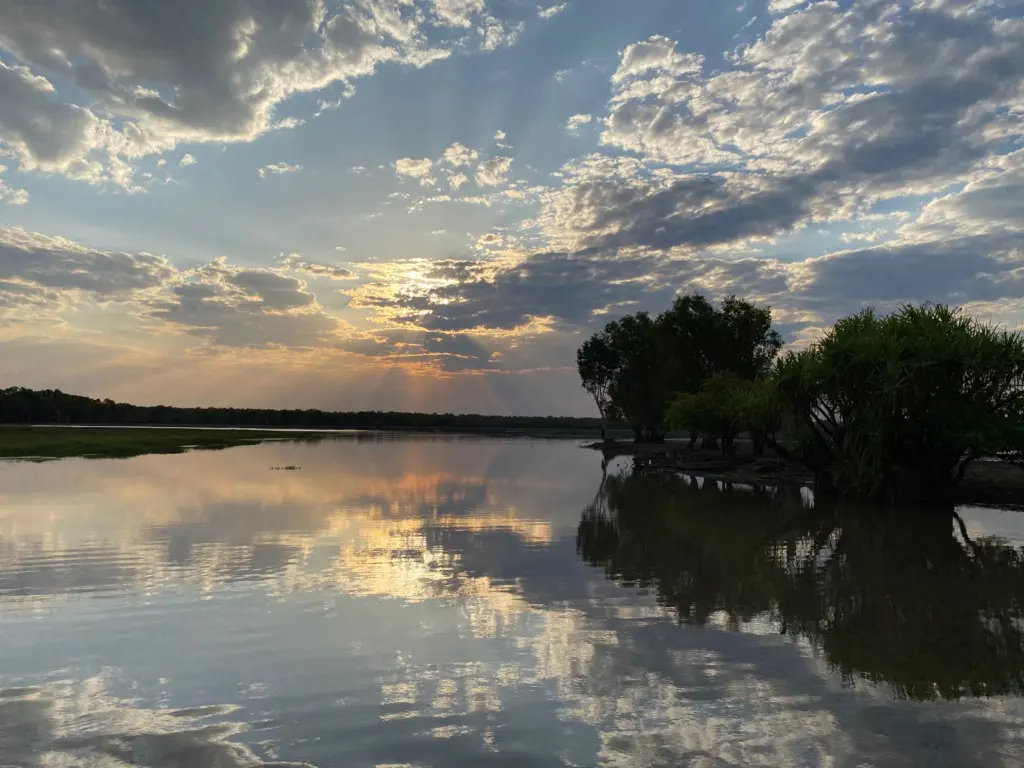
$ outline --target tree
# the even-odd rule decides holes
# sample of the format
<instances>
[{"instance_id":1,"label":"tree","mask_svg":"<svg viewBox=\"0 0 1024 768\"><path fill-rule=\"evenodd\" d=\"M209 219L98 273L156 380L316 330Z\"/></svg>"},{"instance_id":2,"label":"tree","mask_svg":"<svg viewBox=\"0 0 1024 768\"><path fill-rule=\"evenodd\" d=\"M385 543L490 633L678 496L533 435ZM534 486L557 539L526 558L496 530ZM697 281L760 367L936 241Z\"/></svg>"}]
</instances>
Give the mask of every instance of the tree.
<instances>
[{"instance_id":1,"label":"tree","mask_svg":"<svg viewBox=\"0 0 1024 768\"><path fill-rule=\"evenodd\" d=\"M601 427L602 441L607 441L607 422L612 414L613 407L610 392L617 372L618 360L616 353L611 344L608 332L596 334L584 343L577 352L577 368L585 390L593 397L601 418Z\"/></svg>"},{"instance_id":2,"label":"tree","mask_svg":"<svg viewBox=\"0 0 1024 768\"><path fill-rule=\"evenodd\" d=\"M584 387L593 397L603 417L613 412L627 418L638 439L660 441L664 437L668 406L679 394L696 396L713 375L719 374L741 380L752 380L765 374L781 347L781 338L771 327L771 311L730 296L717 308L699 293L676 297L671 307L653 319L646 311L629 315L611 323L584 343L577 353L577 365Z\"/></svg>"},{"instance_id":3,"label":"tree","mask_svg":"<svg viewBox=\"0 0 1024 768\"><path fill-rule=\"evenodd\" d=\"M763 377L768 373L782 346L781 335L771 327L771 311L769 307L758 307L747 301L730 295L723 300L721 309L715 312L714 331L716 342L710 349L710 366L713 372L732 374L740 379L751 380Z\"/></svg>"},{"instance_id":4,"label":"tree","mask_svg":"<svg viewBox=\"0 0 1024 768\"><path fill-rule=\"evenodd\" d=\"M664 387L665 379L661 374L664 362L659 349L657 324L646 312L639 312L608 324L605 330L618 357L619 364L609 392L614 406L630 422L636 438L656 442L663 439L665 431L664 416L670 394Z\"/></svg>"},{"instance_id":5,"label":"tree","mask_svg":"<svg viewBox=\"0 0 1024 768\"><path fill-rule=\"evenodd\" d=\"M675 429L690 429L719 439L724 453L728 456L733 456L735 437L742 432L750 432L756 456L763 452L765 437L778 429L779 417L771 382L765 379L743 379L731 373L719 373L710 377L696 394L679 394L670 405L667 417L670 426Z\"/></svg>"},{"instance_id":6,"label":"tree","mask_svg":"<svg viewBox=\"0 0 1024 768\"><path fill-rule=\"evenodd\" d=\"M816 473L818 489L857 499L894 503L948 501L969 465L981 457L1003 454L1015 461L1024 439L1024 336L984 325L957 310L942 306L906 306L883 318L870 309L840 321L816 344L802 352L789 354L780 361L774 379L781 404L796 426L797 456Z\"/></svg>"}]
</instances>

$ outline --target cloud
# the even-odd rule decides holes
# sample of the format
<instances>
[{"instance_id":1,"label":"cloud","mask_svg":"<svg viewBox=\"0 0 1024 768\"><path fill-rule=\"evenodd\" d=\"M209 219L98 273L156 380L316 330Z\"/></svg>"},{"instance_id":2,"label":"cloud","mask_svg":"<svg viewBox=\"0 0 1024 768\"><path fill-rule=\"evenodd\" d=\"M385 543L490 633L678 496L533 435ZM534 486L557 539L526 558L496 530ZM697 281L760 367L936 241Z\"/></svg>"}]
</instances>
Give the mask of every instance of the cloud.
<instances>
[{"instance_id":1,"label":"cloud","mask_svg":"<svg viewBox=\"0 0 1024 768\"><path fill-rule=\"evenodd\" d=\"M696 54L682 54L677 52L675 42L664 36L654 35L646 41L634 43L626 47L622 53L619 67L612 77L612 84L624 84L634 78L654 72L667 76L674 77L693 75L699 73L703 64L703 57Z\"/></svg>"},{"instance_id":2,"label":"cloud","mask_svg":"<svg viewBox=\"0 0 1024 768\"><path fill-rule=\"evenodd\" d=\"M569 118L566 124L566 129L570 132L576 133L581 126L589 123L593 120L593 116L589 114L576 114Z\"/></svg>"},{"instance_id":3,"label":"cloud","mask_svg":"<svg viewBox=\"0 0 1024 768\"><path fill-rule=\"evenodd\" d=\"M197 164L198 160L190 154L186 154L179 160L179 167L185 167Z\"/></svg>"},{"instance_id":4,"label":"cloud","mask_svg":"<svg viewBox=\"0 0 1024 768\"><path fill-rule=\"evenodd\" d=\"M485 51L492 51L504 47L508 47L514 44L525 27L525 24L521 22L513 25L506 24L493 17L488 17L482 26L477 28L477 32L482 38L481 49Z\"/></svg>"},{"instance_id":5,"label":"cloud","mask_svg":"<svg viewBox=\"0 0 1024 768\"><path fill-rule=\"evenodd\" d=\"M548 7L538 7L538 15L543 19L550 19L567 9L569 4L567 2Z\"/></svg>"},{"instance_id":6,"label":"cloud","mask_svg":"<svg viewBox=\"0 0 1024 768\"><path fill-rule=\"evenodd\" d=\"M66 239L30 232L19 228L5 227L0 229L0 293L6 294L9 302L12 295L37 299L43 296L72 300L125 301L132 299L138 292L159 286L174 276L174 270L164 258L145 253L112 252L89 248Z\"/></svg>"},{"instance_id":7,"label":"cloud","mask_svg":"<svg viewBox=\"0 0 1024 768\"><path fill-rule=\"evenodd\" d=\"M468 28L472 26L474 19L484 13L486 9L485 0L433 0L430 5L435 16L439 21L448 26Z\"/></svg>"},{"instance_id":8,"label":"cloud","mask_svg":"<svg viewBox=\"0 0 1024 768\"><path fill-rule=\"evenodd\" d=\"M432 16L407 12L402 1L356 0L339 5L307 0L284 3L240 3L235 0L184 0L176 4L173 25L157 5L140 5L134 0L109 0L102 7L74 0L54 0L45 4L19 3L5 10L0 49L21 65L0 64L0 140L16 154L23 170L45 169L87 179L130 177L131 169L118 169L115 159L128 163L145 154L165 152L184 142L247 142L271 130L299 126L301 117L276 118L276 107L294 94L319 91L339 82L349 94L353 80L371 75L383 62L421 67L451 54L450 48L433 46L425 32L429 26L464 26L473 18L488 27L480 44L491 46L493 19L475 13L483 8L482 0L437 0ZM65 94L74 92L83 106L67 103Z\"/></svg>"},{"instance_id":9,"label":"cloud","mask_svg":"<svg viewBox=\"0 0 1024 768\"><path fill-rule=\"evenodd\" d=\"M498 130L495 134L493 138L497 141L504 141L506 137L506 133L504 131Z\"/></svg>"},{"instance_id":10,"label":"cloud","mask_svg":"<svg viewBox=\"0 0 1024 768\"><path fill-rule=\"evenodd\" d=\"M214 345L228 347L285 346L295 348L326 346L333 344L342 326L339 320L326 314L302 281L271 270L238 268L219 260L184 273L158 298L149 303L148 312L151 317L167 322Z\"/></svg>"},{"instance_id":11,"label":"cloud","mask_svg":"<svg viewBox=\"0 0 1024 768\"><path fill-rule=\"evenodd\" d=\"M455 143L450 147L445 150L442 156L443 161L453 166L458 167L469 165L479 159L479 154L476 150L472 150L459 143Z\"/></svg>"},{"instance_id":12,"label":"cloud","mask_svg":"<svg viewBox=\"0 0 1024 768\"><path fill-rule=\"evenodd\" d=\"M261 178L265 178L268 173L276 175L299 172L303 170L303 166L296 164L290 164L282 162L267 165L258 169L258 173Z\"/></svg>"},{"instance_id":13,"label":"cloud","mask_svg":"<svg viewBox=\"0 0 1024 768\"><path fill-rule=\"evenodd\" d=\"M8 65L0 61L0 141L17 159L22 171L38 170L63 173L82 179L97 180L103 177L102 167L91 155L104 146L101 122L91 110L60 102L52 82L25 67ZM0 30L0 46L5 32Z\"/></svg>"},{"instance_id":14,"label":"cloud","mask_svg":"<svg viewBox=\"0 0 1024 768\"><path fill-rule=\"evenodd\" d=\"M451 334L402 329L389 329L352 337L341 342L341 348L352 353L374 358L385 358L404 365L418 365L444 372L459 373L493 371L499 369L498 356L483 347L480 340L466 334Z\"/></svg>"},{"instance_id":15,"label":"cloud","mask_svg":"<svg viewBox=\"0 0 1024 768\"><path fill-rule=\"evenodd\" d=\"M337 280L350 280L356 277L355 273L348 269L341 267L310 262L303 260L301 254L294 253L283 256L282 264L285 269L306 274L312 277L327 278ZM338 247L334 250L344 251L344 247Z\"/></svg>"},{"instance_id":16,"label":"cloud","mask_svg":"<svg viewBox=\"0 0 1024 768\"><path fill-rule=\"evenodd\" d=\"M448 176L449 184L451 188L457 190L469 181L468 177L462 173L453 173Z\"/></svg>"},{"instance_id":17,"label":"cloud","mask_svg":"<svg viewBox=\"0 0 1024 768\"><path fill-rule=\"evenodd\" d=\"M4 180L0 178L0 203L5 203L13 205L23 205L28 203L29 199L29 194L25 190L13 188L6 184ZM4 166L0 165L0 176L8 169Z\"/></svg>"},{"instance_id":18,"label":"cloud","mask_svg":"<svg viewBox=\"0 0 1024 768\"><path fill-rule=\"evenodd\" d=\"M602 141L652 160L681 166L725 164L742 171L786 178L801 176L809 182L808 190L838 202L846 195L864 199L933 192L959 180L985 158L1024 134L1022 123L1005 118L1019 109L1024 81L1024 24L1003 21L990 3L973 3L970 15L920 5L898 7L865 0L843 8L833 2L819 2L775 20L763 37L737 54L733 70L704 76L696 60L675 52L672 41L660 37L627 48L612 81L615 88Z\"/></svg>"},{"instance_id":19,"label":"cloud","mask_svg":"<svg viewBox=\"0 0 1024 768\"><path fill-rule=\"evenodd\" d=\"M431 174L433 167L433 161L428 158L399 158L394 165L397 176L404 176L416 179L424 186L430 186L435 185L436 181Z\"/></svg>"},{"instance_id":20,"label":"cloud","mask_svg":"<svg viewBox=\"0 0 1024 768\"><path fill-rule=\"evenodd\" d=\"M483 186L497 186L505 182L512 165L513 159L506 157L496 157L480 163L477 169L476 177L477 183Z\"/></svg>"},{"instance_id":21,"label":"cloud","mask_svg":"<svg viewBox=\"0 0 1024 768\"><path fill-rule=\"evenodd\" d=\"M770 13L777 14L788 12L799 6L804 5L807 0L769 0L768 9Z\"/></svg>"}]
</instances>

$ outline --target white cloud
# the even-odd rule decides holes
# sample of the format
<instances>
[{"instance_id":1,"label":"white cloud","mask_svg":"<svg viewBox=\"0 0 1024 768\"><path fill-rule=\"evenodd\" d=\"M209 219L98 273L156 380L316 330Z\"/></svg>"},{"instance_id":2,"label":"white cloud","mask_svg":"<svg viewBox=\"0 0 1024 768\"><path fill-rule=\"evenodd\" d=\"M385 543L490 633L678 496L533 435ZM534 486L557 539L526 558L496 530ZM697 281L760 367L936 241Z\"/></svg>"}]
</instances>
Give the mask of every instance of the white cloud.
<instances>
[{"instance_id":1,"label":"white cloud","mask_svg":"<svg viewBox=\"0 0 1024 768\"><path fill-rule=\"evenodd\" d=\"M808 0L770 0L768 8L769 12L775 14L785 13L792 10L797 7L805 4Z\"/></svg>"},{"instance_id":2,"label":"white cloud","mask_svg":"<svg viewBox=\"0 0 1024 768\"><path fill-rule=\"evenodd\" d=\"M488 17L482 26L477 28L478 34L482 36L481 49L485 51L492 51L499 48L512 46L517 41L519 36L525 27L525 23L507 24L493 17Z\"/></svg>"},{"instance_id":3,"label":"white cloud","mask_svg":"<svg viewBox=\"0 0 1024 768\"><path fill-rule=\"evenodd\" d=\"M432 175L433 161L428 158L400 158L394 163L395 170L397 175L418 179L423 186L433 186L436 182Z\"/></svg>"},{"instance_id":4,"label":"white cloud","mask_svg":"<svg viewBox=\"0 0 1024 768\"><path fill-rule=\"evenodd\" d=\"M504 141L506 138L506 132L499 130L494 134L494 140L499 141Z\"/></svg>"},{"instance_id":5,"label":"white cloud","mask_svg":"<svg viewBox=\"0 0 1024 768\"><path fill-rule=\"evenodd\" d=\"M288 117L279 121L272 126L272 130L290 130L304 125L306 121L304 119L293 117Z\"/></svg>"},{"instance_id":6,"label":"white cloud","mask_svg":"<svg viewBox=\"0 0 1024 768\"><path fill-rule=\"evenodd\" d=\"M298 164L290 164L282 162L267 165L258 169L258 173L261 178L265 178L268 173L276 175L299 172L303 170L303 166Z\"/></svg>"},{"instance_id":7,"label":"white cloud","mask_svg":"<svg viewBox=\"0 0 1024 768\"><path fill-rule=\"evenodd\" d=\"M486 6L485 0L432 0L431 7L437 19L449 26L467 28L471 27L475 18L484 13Z\"/></svg>"},{"instance_id":8,"label":"white cloud","mask_svg":"<svg viewBox=\"0 0 1024 768\"><path fill-rule=\"evenodd\" d=\"M190 154L186 154L179 160L179 167L185 167L197 164L198 160Z\"/></svg>"},{"instance_id":9,"label":"white cloud","mask_svg":"<svg viewBox=\"0 0 1024 768\"><path fill-rule=\"evenodd\" d=\"M472 150L459 143L455 143L444 151L442 159L449 164L456 167L460 167L468 165L475 161L479 158L479 154L476 150Z\"/></svg>"},{"instance_id":10,"label":"white cloud","mask_svg":"<svg viewBox=\"0 0 1024 768\"><path fill-rule=\"evenodd\" d=\"M456 190L460 188L469 181L468 177L462 173L453 173L448 176L449 184L451 188Z\"/></svg>"},{"instance_id":11,"label":"white cloud","mask_svg":"<svg viewBox=\"0 0 1024 768\"><path fill-rule=\"evenodd\" d=\"M676 51L676 43L665 36L656 35L647 40L631 44L624 49L619 67L612 77L612 83L621 84L632 78L654 72L675 77L698 74L703 66L703 57L698 54L682 54Z\"/></svg>"},{"instance_id":12,"label":"white cloud","mask_svg":"<svg viewBox=\"0 0 1024 768\"><path fill-rule=\"evenodd\" d=\"M356 277L355 273L346 268L332 265L327 265L304 260L301 254L292 253L286 255L282 253L282 264L284 268L294 272L299 272L317 278L326 278L336 280L350 280Z\"/></svg>"},{"instance_id":13,"label":"white cloud","mask_svg":"<svg viewBox=\"0 0 1024 768\"><path fill-rule=\"evenodd\" d=\"M891 5L862 0L842 8L833 2L818 2L776 19L762 38L736 53L734 70L703 76L698 57L677 53L673 42L661 36L627 47L612 81L614 88L602 141L610 146L641 154L645 159L676 165L728 165L738 170L776 178L801 176L822 199L813 206L816 215L830 215L876 197L931 193L966 178L984 158L1024 136L1024 122L1009 117L1020 114L1024 100L1024 24L1002 21L989 2L959 3L974 10L971 14Z\"/></svg>"},{"instance_id":14,"label":"white cloud","mask_svg":"<svg viewBox=\"0 0 1024 768\"><path fill-rule=\"evenodd\" d=\"M161 158L157 160L156 165L158 167L162 167L166 166L167 162L166 158Z\"/></svg>"},{"instance_id":15,"label":"white cloud","mask_svg":"<svg viewBox=\"0 0 1024 768\"><path fill-rule=\"evenodd\" d=\"M552 18L563 11L568 8L568 2L563 3L548 7L538 7L538 15L543 19L548 19Z\"/></svg>"},{"instance_id":16,"label":"white cloud","mask_svg":"<svg viewBox=\"0 0 1024 768\"><path fill-rule=\"evenodd\" d=\"M496 157L480 163L477 169L476 177L477 183L483 186L496 186L505 182L513 162L513 158L503 157Z\"/></svg>"},{"instance_id":17,"label":"white cloud","mask_svg":"<svg viewBox=\"0 0 1024 768\"><path fill-rule=\"evenodd\" d=\"M582 125L588 124L593 121L593 116L589 114L576 114L569 118L566 124L566 129L570 132L576 133Z\"/></svg>"},{"instance_id":18,"label":"white cloud","mask_svg":"<svg viewBox=\"0 0 1024 768\"><path fill-rule=\"evenodd\" d=\"M4 180L0 178L0 203L4 203L12 205L24 205L28 203L29 199L29 195L26 190L13 188L6 184ZM0 176L8 169L4 166L0 165Z\"/></svg>"}]
</instances>

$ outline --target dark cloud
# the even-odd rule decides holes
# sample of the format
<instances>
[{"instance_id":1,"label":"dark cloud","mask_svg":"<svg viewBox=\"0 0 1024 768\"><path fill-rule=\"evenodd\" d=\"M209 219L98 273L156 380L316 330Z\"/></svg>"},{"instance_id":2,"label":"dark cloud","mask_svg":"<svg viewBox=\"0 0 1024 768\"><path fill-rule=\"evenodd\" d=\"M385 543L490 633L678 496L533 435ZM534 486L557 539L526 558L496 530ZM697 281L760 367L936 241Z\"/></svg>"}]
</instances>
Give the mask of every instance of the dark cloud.
<instances>
[{"instance_id":1,"label":"dark cloud","mask_svg":"<svg viewBox=\"0 0 1024 768\"><path fill-rule=\"evenodd\" d=\"M338 4L312 0L180 0L170 4L153 0L109 0L101 3L76 0L50 0L44 3L18 1L4 4L0 49L28 68L0 67L0 139L20 156L23 166L63 170L70 161L83 162L90 149L99 148L111 157L130 158L171 148L181 141L246 141L274 127L275 107L293 93L310 92L373 73L380 62L400 62L420 66L448 54L427 44L422 14L404 12L399 4L362 0ZM84 109L64 102L43 75L89 101Z\"/></svg>"},{"instance_id":2,"label":"dark cloud","mask_svg":"<svg viewBox=\"0 0 1024 768\"><path fill-rule=\"evenodd\" d=\"M177 325L190 334L204 338L217 345L232 347L253 347L275 345L298 347L322 346L331 343L341 324L338 320L324 313L313 294L309 293L302 281L267 270L232 268L222 260L193 271L186 281L171 286L165 297L150 303L149 316Z\"/></svg>"},{"instance_id":3,"label":"dark cloud","mask_svg":"<svg viewBox=\"0 0 1024 768\"><path fill-rule=\"evenodd\" d=\"M748 297L791 312L812 313L832 319L870 304L889 305L903 301L960 303L1024 298L1024 250L1019 238L976 236L924 242L904 241L788 262L754 258L667 258L657 255L610 258L594 254L540 253L483 277L438 287L430 294L408 302L397 296L391 306L408 320L428 329L453 332L483 327L512 330L539 318L551 318L564 327L591 328L617 316L640 309L656 311L668 306L675 294L697 290L716 297L732 294ZM808 323L791 324L792 331Z\"/></svg>"},{"instance_id":4,"label":"dark cloud","mask_svg":"<svg viewBox=\"0 0 1024 768\"><path fill-rule=\"evenodd\" d=\"M99 142L98 128L99 120L88 109L61 103L47 80L20 67L10 67L0 61L0 142L5 143L19 159L22 169L65 170L76 164L78 174L87 174L89 169L84 162L86 156Z\"/></svg>"},{"instance_id":5,"label":"dark cloud","mask_svg":"<svg viewBox=\"0 0 1024 768\"><path fill-rule=\"evenodd\" d=\"M130 299L136 291L158 286L171 277L174 271L163 258L143 253L116 253L87 248L62 238L50 237L15 228L0 228L0 295L6 295L8 301L18 296L36 300L45 294L55 296L62 292L84 294L99 300Z\"/></svg>"},{"instance_id":6,"label":"dark cloud","mask_svg":"<svg viewBox=\"0 0 1024 768\"><path fill-rule=\"evenodd\" d=\"M392 329L345 340L339 343L343 350L370 357L390 358L399 361L416 361L436 365L438 369L447 372L498 370L499 365L493 354L482 346L479 340L467 334L450 334L416 330Z\"/></svg>"},{"instance_id":7,"label":"dark cloud","mask_svg":"<svg viewBox=\"0 0 1024 768\"><path fill-rule=\"evenodd\" d=\"M986 302L1024 298L1024 243L998 238L977 236L946 241L918 243L896 243L828 255L801 263L798 267L804 274L790 300L794 305L817 309L824 314L847 313L868 304L889 304L907 302L931 302L957 304L973 301Z\"/></svg>"}]
</instances>

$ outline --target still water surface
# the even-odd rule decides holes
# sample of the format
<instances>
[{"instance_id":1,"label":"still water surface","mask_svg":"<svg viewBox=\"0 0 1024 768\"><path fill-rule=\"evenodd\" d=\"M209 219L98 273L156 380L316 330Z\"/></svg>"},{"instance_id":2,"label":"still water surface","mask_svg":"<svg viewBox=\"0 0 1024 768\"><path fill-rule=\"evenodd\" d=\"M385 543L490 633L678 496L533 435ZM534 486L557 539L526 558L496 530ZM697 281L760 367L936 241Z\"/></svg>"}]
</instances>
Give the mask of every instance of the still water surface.
<instances>
[{"instance_id":1,"label":"still water surface","mask_svg":"<svg viewBox=\"0 0 1024 768\"><path fill-rule=\"evenodd\" d=\"M630 479L612 466L603 492L600 457L568 441L388 436L307 444L270 444L180 455L0 465L0 766L151 766L155 768L230 768L301 764L382 768L442 766L1018 766L1024 757L1022 624L1024 513L962 508L963 529L948 519L902 522L805 508L799 494L754 492L683 479Z\"/></svg>"}]
</instances>

